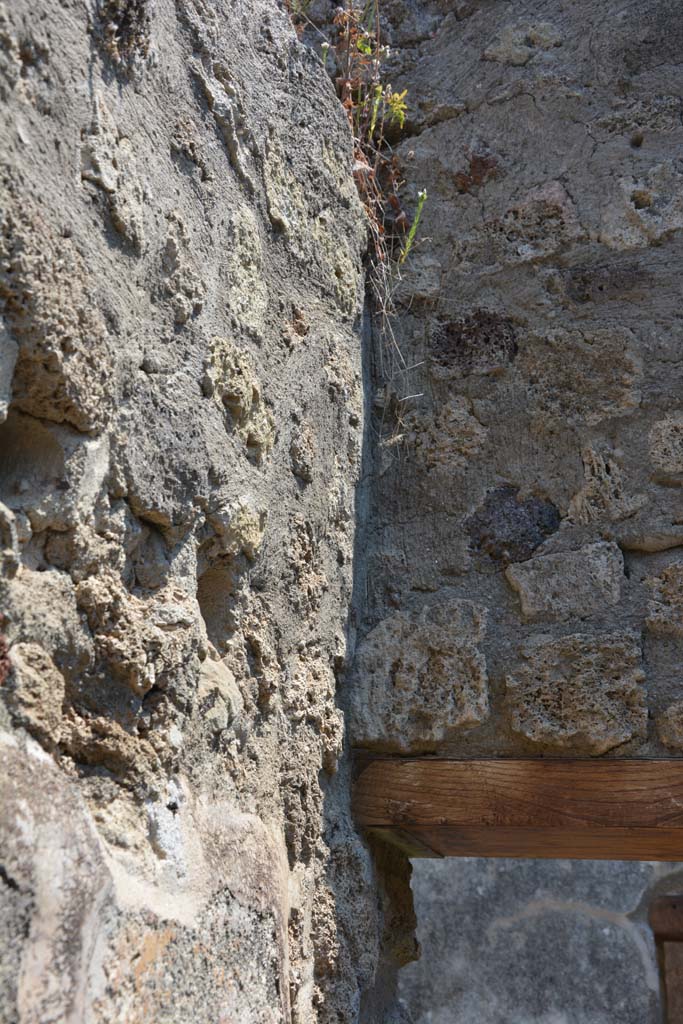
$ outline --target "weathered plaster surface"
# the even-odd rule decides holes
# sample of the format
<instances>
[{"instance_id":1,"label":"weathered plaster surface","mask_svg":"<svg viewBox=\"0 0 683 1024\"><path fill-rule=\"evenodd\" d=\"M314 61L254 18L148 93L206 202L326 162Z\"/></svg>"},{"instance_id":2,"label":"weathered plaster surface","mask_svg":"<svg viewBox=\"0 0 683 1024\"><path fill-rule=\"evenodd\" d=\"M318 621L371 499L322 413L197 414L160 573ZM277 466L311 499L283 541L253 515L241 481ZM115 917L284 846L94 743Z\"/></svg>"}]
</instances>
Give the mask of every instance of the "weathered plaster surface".
<instances>
[{"instance_id":1,"label":"weathered plaster surface","mask_svg":"<svg viewBox=\"0 0 683 1024\"><path fill-rule=\"evenodd\" d=\"M414 877L422 959L401 974L401 991L407 1007L418 1024L611 1024L661 1024L659 978L655 947L646 919L648 899L654 891L680 891L680 874L669 865L598 862L488 860L466 859L459 861L418 861Z\"/></svg>"}]
</instances>

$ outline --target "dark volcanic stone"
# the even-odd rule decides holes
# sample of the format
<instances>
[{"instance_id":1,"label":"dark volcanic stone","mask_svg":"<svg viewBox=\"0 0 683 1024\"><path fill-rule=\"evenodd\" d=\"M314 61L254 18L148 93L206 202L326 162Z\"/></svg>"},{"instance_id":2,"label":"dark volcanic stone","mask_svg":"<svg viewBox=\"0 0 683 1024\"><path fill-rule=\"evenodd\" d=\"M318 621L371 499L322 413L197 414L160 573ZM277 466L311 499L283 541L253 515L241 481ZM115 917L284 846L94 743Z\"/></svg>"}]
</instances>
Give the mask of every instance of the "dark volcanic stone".
<instances>
[{"instance_id":1,"label":"dark volcanic stone","mask_svg":"<svg viewBox=\"0 0 683 1024\"><path fill-rule=\"evenodd\" d=\"M534 550L541 545L546 538L558 529L561 515L555 505L546 499L534 497L523 500L518 499L518 488L511 485L505 485L489 493L479 510L467 521L466 526L474 550L488 554L492 559L505 563L522 561L530 557Z\"/></svg>"}]
</instances>

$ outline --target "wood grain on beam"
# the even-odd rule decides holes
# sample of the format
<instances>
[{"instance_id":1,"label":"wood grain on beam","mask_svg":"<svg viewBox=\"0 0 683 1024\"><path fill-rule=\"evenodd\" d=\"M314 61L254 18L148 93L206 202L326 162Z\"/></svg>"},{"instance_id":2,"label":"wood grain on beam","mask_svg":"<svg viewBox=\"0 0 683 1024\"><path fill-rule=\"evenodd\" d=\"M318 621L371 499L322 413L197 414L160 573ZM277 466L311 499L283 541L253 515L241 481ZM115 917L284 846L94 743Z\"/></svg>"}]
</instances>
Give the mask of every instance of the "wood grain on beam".
<instances>
[{"instance_id":1,"label":"wood grain on beam","mask_svg":"<svg viewBox=\"0 0 683 1024\"><path fill-rule=\"evenodd\" d=\"M598 859L683 860L683 760L590 760L550 759L461 761L437 758L377 758L361 762L354 790L354 813L359 826L383 832L389 840L393 829L400 829L404 837L410 834L421 848L438 856L539 857Z\"/></svg>"}]
</instances>

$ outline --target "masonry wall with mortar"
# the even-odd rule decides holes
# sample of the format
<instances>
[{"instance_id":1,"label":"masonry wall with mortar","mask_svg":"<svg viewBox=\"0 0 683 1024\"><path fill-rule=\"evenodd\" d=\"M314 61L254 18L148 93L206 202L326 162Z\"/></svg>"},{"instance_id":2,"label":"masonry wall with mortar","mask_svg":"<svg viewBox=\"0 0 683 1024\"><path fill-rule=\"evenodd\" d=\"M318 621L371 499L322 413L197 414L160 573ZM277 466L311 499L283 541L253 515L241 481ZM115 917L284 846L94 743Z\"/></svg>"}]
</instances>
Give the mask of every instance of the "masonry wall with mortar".
<instances>
[{"instance_id":1,"label":"masonry wall with mortar","mask_svg":"<svg viewBox=\"0 0 683 1024\"><path fill-rule=\"evenodd\" d=\"M201 0L40 0L0 5L0 80L2 163L0 434L3 821L1 1021L116 1020L391 1021L395 969L415 955L405 861L385 850L373 857L351 827L337 683L354 662L343 692L354 744L388 752L655 756L683 749L681 578L683 451L680 284L683 185L679 70L683 29L673 0L600 7L588 3L499 4L489 0L385 0L388 78L414 100L406 135L395 148L406 169L407 204L423 186L429 190L418 246L397 296L403 369L388 367L376 336L371 421L365 422L361 357L365 226L353 183L347 125L325 73L272 0L208 4ZM311 15L325 22L333 6L316 0ZM364 430L370 452L357 498Z\"/></svg>"},{"instance_id":2,"label":"masonry wall with mortar","mask_svg":"<svg viewBox=\"0 0 683 1024\"><path fill-rule=\"evenodd\" d=\"M392 49L387 78L411 100L407 137L395 146L405 171L407 205L428 188L418 243L399 291L396 327L403 365L376 341L373 425L377 446L366 581L367 612L357 653L352 724L354 743L384 753L440 753L458 756L675 757L683 752L681 665L682 322L680 313L683 110L680 82L683 31L679 6L669 0L619 4L385 0L385 37ZM415 1019L426 1024L502 1024L517 1019L540 1024L610 1024L615 1020L659 1024L662 1012L654 944L645 919L652 892L680 890L680 874L665 865L420 860L413 876L422 958L402 975L402 996Z\"/></svg>"},{"instance_id":3,"label":"masonry wall with mortar","mask_svg":"<svg viewBox=\"0 0 683 1024\"><path fill-rule=\"evenodd\" d=\"M681 610L683 442L680 291L683 179L679 160L683 131L678 59L682 28L676 3L619 4L610 14L590 3L503 4L387 2L385 36L392 53L385 77L413 99L407 137L396 144L409 205L421 187L430 193L420 226L421 239L399 286L396 328L404 365L377 352L374 422L378 443L373 525L368 551L368 612L357 657L352 724L356 745L386 751L500 755L566 754L653 757L682 752L680 667L683 645Z\"/></svg>"}]
</instances>

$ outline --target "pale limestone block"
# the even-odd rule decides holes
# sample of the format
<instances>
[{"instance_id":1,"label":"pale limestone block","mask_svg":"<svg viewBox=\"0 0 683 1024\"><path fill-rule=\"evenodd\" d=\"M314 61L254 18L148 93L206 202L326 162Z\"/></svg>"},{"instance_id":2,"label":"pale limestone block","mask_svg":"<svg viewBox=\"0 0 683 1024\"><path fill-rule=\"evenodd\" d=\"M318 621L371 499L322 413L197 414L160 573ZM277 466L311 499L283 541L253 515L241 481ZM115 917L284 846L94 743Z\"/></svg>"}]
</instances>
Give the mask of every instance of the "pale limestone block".
<instances>
[{"instance_id":1,"label":"pale limestone block","mask_svg":"<svg viewBox=\"0 0 683 1024\"><path fill-rule=\"evenodd\" d=\"M407 752L432 749L450 733L480 724L488 716L488 697L486 663L480 647L485 632L486 609L442 591L412 610L395 612L374 628L360 645L355 666L351 733L355 743L370 747Z\"/></svg>"},{"instance_id":2,"label":"pale limestone block","mask_svg":"<svg viewBox=\"0 0 683 1024\"><path fill-rule=\"evenodd\" d=\"M511 565L506 569L506 578L520 598L522 614L525 620L564 620L572 618L584 618L601 612L607 607L616 605L620 599L622 582L624 578L623 557L618 546L613 543L599 542L575 551L536 556L525 562Z\"/></svg>"}]
</instances>

